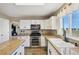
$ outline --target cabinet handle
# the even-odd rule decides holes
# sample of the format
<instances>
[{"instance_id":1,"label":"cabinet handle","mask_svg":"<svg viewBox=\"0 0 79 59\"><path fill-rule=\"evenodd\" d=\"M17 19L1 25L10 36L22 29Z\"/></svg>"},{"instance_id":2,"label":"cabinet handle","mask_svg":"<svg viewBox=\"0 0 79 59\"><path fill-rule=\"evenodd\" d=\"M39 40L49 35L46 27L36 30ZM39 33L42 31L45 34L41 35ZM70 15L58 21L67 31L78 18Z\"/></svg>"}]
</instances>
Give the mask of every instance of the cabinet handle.
<instances>
[{"instance_id":1,"label":"cabinet handle","mask_svg":"<svg viewBox=\"0 0 79 59\"><path fill-rule=\"evenodd\" d=\"M51 50L49 48L49 52L51 56Z\"/></svg>"},{"instance_id":2,"label":"cabinet handle","mask_svg":"<svg viewBox=\"0 0 79 59\"><path fill-rule=\"evenodd\" d=\"M17 53L16 51L14 55L18 54Z\"/></svg>"}]
</instances>

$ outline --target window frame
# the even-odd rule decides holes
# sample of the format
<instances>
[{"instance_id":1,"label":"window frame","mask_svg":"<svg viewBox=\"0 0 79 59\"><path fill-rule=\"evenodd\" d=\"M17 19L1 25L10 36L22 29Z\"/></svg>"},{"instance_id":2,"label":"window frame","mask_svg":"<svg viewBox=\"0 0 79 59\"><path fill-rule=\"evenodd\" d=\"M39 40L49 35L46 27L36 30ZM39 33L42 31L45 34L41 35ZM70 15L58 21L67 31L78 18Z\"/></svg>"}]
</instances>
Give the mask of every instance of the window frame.
<instances>
[{"instance_id":1,"label":"window frame","mask_svg":"<svg viewBox=\"0 0 79 59\"><path fill-rule=\"evenodd\" d=\"M65 15L63 16L69 15L69 35L72 35L72 14L75 12L79 11L79 9L76 10L71 12L71 13ZM63 32L64 30L64 26L63 17L62 15L62 20L63 24L62 22ZM64 32L63 33L64 35Z\"/></svg>"}]
</instances>

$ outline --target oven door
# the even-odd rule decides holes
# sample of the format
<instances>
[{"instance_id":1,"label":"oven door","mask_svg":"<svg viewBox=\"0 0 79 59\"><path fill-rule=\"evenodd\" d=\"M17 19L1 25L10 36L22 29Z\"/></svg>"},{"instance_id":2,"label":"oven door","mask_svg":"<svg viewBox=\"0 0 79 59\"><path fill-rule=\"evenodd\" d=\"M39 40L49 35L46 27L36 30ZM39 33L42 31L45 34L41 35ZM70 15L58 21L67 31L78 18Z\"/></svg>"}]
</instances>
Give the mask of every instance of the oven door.
<instances>
[{"instance_id":1,"label":"oven door","mask_svg":"<svg viewBox=\"0 0 79 59\"><path fill-rule=\"evenodd\" d=\"M33 37L30 37L31 42L30 43L31 47L39 47L40 45L40 37L36 36L31 36Z\"/></svg>"}]
</instances>

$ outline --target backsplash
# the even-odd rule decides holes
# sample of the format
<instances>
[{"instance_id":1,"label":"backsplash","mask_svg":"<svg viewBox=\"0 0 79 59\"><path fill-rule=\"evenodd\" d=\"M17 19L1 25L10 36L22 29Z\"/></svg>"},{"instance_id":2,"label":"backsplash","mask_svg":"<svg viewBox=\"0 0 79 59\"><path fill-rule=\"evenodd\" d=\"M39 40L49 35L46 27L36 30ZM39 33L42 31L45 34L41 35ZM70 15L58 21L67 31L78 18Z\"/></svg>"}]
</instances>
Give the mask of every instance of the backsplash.
<instances>
[{"instance_id":1,"label":"backsplash","mask_svg":"<svg viewBox=\"0 0 79 59\"><path fill-rule=\"evenodd\" d=\"M43 35L57 35L57 31L55 30L40 30L40 33ZM30 35L31 31L32 30L23 30L25 29L18 31L18 35Z\"/></svg>"}]
</instances>

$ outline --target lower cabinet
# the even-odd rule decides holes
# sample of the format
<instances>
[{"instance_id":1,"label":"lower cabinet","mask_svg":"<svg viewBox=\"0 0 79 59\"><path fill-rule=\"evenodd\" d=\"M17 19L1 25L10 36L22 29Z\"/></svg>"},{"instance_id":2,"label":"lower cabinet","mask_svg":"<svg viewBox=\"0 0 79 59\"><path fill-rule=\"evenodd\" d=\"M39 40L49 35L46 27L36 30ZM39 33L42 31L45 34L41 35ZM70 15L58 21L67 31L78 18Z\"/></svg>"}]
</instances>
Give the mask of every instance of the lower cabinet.
<instances>
[{"instance_id":1,"label":"lower cabinet","mask_svg":"<svg viewBox=\"0 0 79 59\"><path fill-rule=\"evenodd\" d=\"M44 36L41 36L41 41L40 39L41 43L41 47L46 47L46 40Z\"/></svg>"},{"instance_id":2,"label":"lower cabinet","mask_svg":"<svg viewBox=\"0 0 79 59\"><path fill-rule=\"evenodd\" d=\"M25 40L24 45L24 47L30 47L30 36L20 36L17 38Z\"/></svg>"},{"instance_id":3,"label":"lower cabinet","mask_svg":"<svg viewBox=\"0 0 79 59\"><path fill-rule=\"evenodd\" d=\"M18 47L12 54L13 55L24 55L24 43Z\"/></svg>"},{"instance_id":4,"label":"lower cabinet","mask_svg":"<svg viewBox=\"0 0 79 59\"><path fill-rule=\"evenodd\" d=\"M28 36L26 36L25 39L24 47L30 47L30 37Z\"/></svg>"},{"instance_id":5,"label":"lower cabinet","mask_svg":"<svg viewBox=\"0 0 79 59\"><path fill-rule=\"evenodd\" d=\"M56 50L51 44L48 40L48 55L59 55L59 54Z\"/></svg>"}]
</instances>

